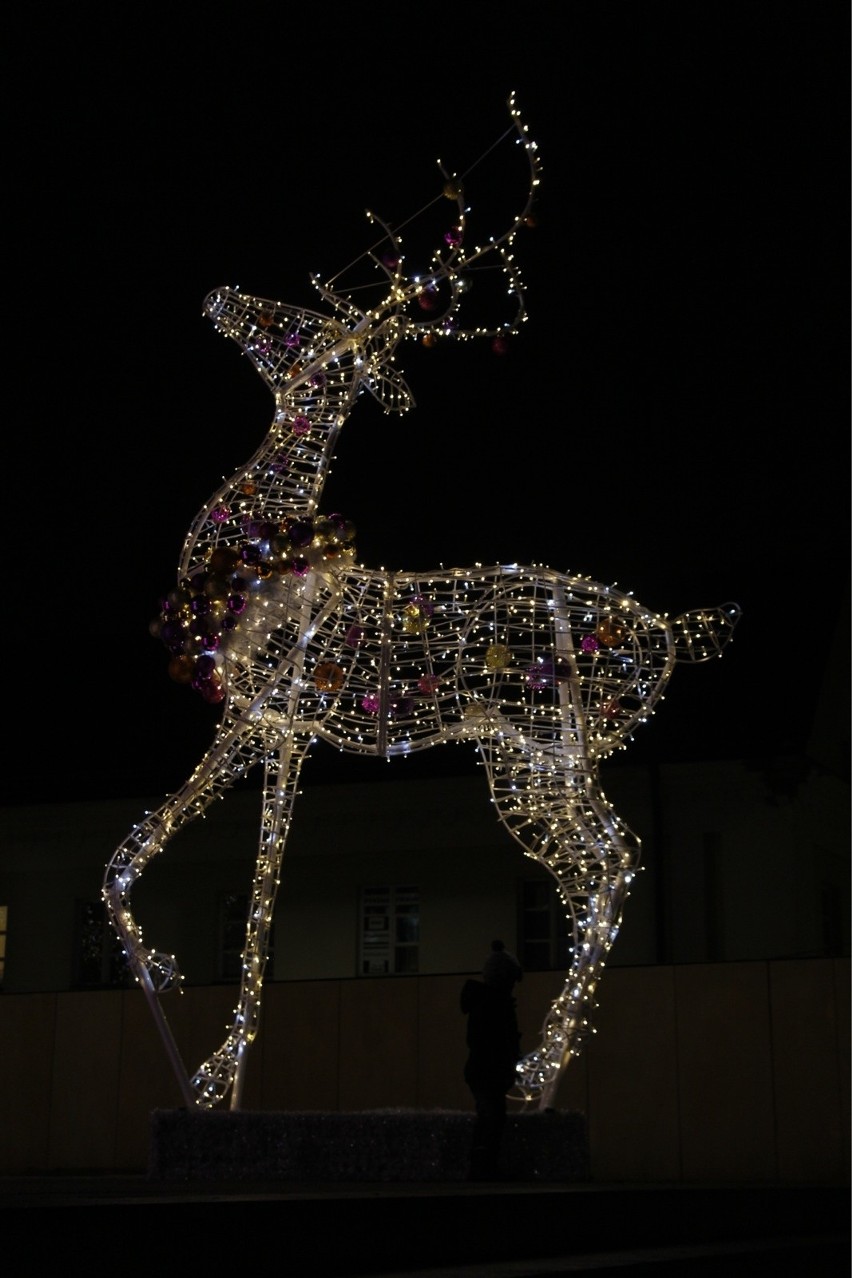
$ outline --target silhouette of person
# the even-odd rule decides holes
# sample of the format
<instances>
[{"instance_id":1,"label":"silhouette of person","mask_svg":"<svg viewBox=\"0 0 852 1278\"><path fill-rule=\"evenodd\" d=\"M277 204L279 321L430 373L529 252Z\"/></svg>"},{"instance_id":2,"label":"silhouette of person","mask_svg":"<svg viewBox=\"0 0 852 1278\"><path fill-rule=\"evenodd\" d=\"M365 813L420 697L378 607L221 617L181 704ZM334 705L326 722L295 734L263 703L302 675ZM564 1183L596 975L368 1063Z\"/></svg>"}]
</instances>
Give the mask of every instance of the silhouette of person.
<instances>
[{"instance_id":1,"label":"silhouette of person","mask_svg":"<svg viewBox=\"0 0 852 1278\"><path fill-rule=\"evenodd\" d=\"M520 1057L520 1038L513 987L522 977L522 970L516 958L507 951L502 941L494 940L483 968L482 980L467 979L461 991L460 1006L467 1019L466 1039L468 1054L464 1069L464 1078L473 1096L476 1110L470 1160L469 1180L500 1180L499 1156L507 1112L506 1096L514 1081L516 1064Z\"/></svg>"}]
</instances>

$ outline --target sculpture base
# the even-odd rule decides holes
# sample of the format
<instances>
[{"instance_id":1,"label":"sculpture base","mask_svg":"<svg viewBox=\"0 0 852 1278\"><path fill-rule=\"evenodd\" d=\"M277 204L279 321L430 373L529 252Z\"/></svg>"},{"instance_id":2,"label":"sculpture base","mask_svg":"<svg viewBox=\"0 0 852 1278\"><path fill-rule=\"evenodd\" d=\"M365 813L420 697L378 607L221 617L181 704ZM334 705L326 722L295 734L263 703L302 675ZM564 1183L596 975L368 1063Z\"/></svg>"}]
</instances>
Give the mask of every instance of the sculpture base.
<instances>
[{"instance_id":1,"label":"sculpture base","mask_svg":"<svg viewBox=\"0 0 852 1278\"><path fill-rule=\"evenodd\" d=\"M153 1111L149 1175L162 1179L252 1181L271 1180L298 1182L450 1182L467 1180L474 1114L462 1111L389 1109L353 1112L226 1112L181 1109ZM551 1182L581 1182L589 1179L589 1164L584 1115L554 1110L508 1115L501 1151L501 1171L508 1180Z\"/></svg>"}]
</instances>

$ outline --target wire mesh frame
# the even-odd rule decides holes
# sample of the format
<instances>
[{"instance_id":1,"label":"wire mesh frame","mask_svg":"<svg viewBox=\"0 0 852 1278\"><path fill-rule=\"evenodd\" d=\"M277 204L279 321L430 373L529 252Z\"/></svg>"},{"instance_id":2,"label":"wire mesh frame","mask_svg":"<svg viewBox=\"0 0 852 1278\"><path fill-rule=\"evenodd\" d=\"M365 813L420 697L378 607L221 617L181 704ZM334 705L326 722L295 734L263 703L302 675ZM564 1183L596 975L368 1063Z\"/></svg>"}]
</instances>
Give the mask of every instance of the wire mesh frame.
<instances>
[{"instance_id":1,"label":"wire mesh frame","mask_svg":"<svg viewBox=\"0 0 852 1278\"><path fill-rule=\"evenodd\" d=\"M355 564L354 530L342 514L319 515L319 503L339 430L365 389L391 412L405 412L414 402L393 360L401 340L513 335L525 317L521 279L511 246L519 229L527 224L540 169L536 153L511 99L511 137L523 146L530 170L526 203L503 235L468 250L463 183L442 169L456 218L425 276L405 277L399 234L381 222L382 238L365 256L385 287L379 303L365 310L351 293L314 281L332 316L220 288L210 294L204 308L218 330L239 345L268 385L276 405L270 432L254 455L211 496L190 527L180 560L177 585L164 600L155 628L171 654L170 674L223 708L215 739L183 787L129 832L106 868L103 892L109 916L154 1013L187 1102L210 1107L231 1093L231 1108L239 1107L247 1048L257 1034L261 993L281 864L301 766L315 736L351 753L390 756L465 737L479 743L500 820L522 848L552 872L572 931L572 958L565 985L545 1017L540 1046L517 1066L517 1095L546 1104L568 1059L583 1045L597 983L639 860L639 841L616 816L600 789L597 765L654 711L677 660L701 661L722 652L740 612L734 604L686 614L672 623L610 587L541 567L501 566L391 574ZM248 913L239 1000L226 1041L190 1077L181 1061L157 996L182 980L175 957L147 947L128 903L134 882L179 830L257 764L264 768L258 853ZM504 273L515 314L494 326L459 326L469 273L492 262ZM424 295L433 318L411 318Z\"/></svg>"}]
</instances>

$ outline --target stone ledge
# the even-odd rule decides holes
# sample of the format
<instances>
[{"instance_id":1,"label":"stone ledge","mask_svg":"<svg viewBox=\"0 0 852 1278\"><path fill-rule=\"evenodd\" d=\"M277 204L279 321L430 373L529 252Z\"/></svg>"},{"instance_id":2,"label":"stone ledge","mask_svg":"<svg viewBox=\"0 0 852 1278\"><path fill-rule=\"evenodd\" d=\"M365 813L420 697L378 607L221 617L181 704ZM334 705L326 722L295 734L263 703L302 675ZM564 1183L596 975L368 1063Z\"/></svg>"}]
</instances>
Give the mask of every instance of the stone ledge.
<instances>
[{"instance_id":1,"label":"stone ledge","mask_svg":"<svg viewBox=\"0 0 852 1278\"><path fill-rule=\"evenodd\" d=\"M467 1180L474 1114L462 1111L385 1109L353 1112L226 1112L181 1109L152 1112L149 1175L162 1179L207 1180L270 1180L328 1182L450 1182ZM508 1116L503 1142L501 1164L506 1178L525 1181L581 1182L590 1179L584 1115L559 1111L537 1111Z\"/></svg>"}]
</instances>

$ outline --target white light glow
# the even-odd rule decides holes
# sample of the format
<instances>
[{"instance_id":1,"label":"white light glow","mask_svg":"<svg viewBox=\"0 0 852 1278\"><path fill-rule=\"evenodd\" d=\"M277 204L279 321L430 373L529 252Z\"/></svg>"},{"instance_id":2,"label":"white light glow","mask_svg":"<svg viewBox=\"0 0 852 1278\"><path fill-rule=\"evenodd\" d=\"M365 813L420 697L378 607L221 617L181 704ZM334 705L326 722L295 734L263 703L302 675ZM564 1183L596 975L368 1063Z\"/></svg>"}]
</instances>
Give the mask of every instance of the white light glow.
<instances>
[{"instance_id":1,"label":"white light glow","mask_svg":"<svg viewBox=\"0 0 852 1278\"><path fill-rule=\"evenodd\" d=\"M496 565L391 573L355 562L355 529L341 513L320 514L320 501L339 433L365 389L393 414L413 407L410 393L393 361L400 342L492 337L496 348L526 320L520 273L512 250L518 233L533 227L532 204L541 166L511 99L512 125L504 136L522 145L528 169L525 203L505 233L466 250L467 209L460 180L443 168L443 199L450 200L446 234L422 282L405 276L401 236L372 215L383 236L364 256L381 299L363 311L339 281L313 281L329 313L314 312L220 287L206 298L205 313L250 359L275 399L267 442L207 501L187 533L174 586L152 628L170 652L170 675L222 709L213 742L183 787L133 829L107 865L103 891L108 913L169 1046L171 1042L157 995L182 981L175 958L145 947L128 905L133 882L176 833L257 764L264 772L257 864L249 906L239 999L226 1041L188 1078L172 1057L186 1101L209 1108L229 1095L238 1108L247 1047L256 1037L274 902L301 767L313 741L320 738L347 753L393 758L454 740L477 745L501 823L522 849L553 874L573 934L572 957L563 988L544 1018L540 1046L518 1064L516 1095L543 1105L552 1095L561 1072L589 1035L595 990L639 861L640 842L614 812L599 784L599 766L655 710L677 661L703 661L722 652L740 613L736 604L690 612L671 622L612 587L542 566ZM474 273L496 265L506 285L512 316L460 327Z\"/></svg>"}]
</instances>

